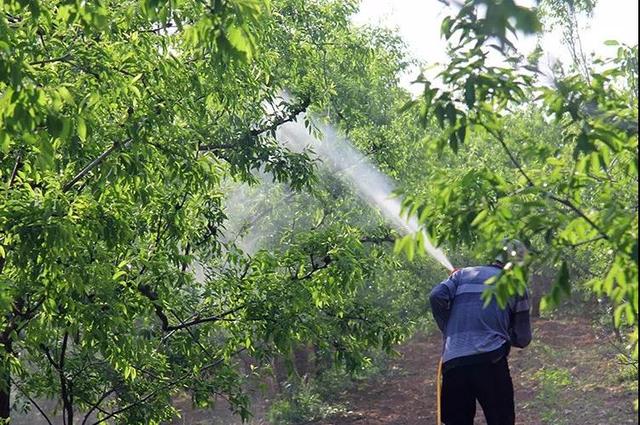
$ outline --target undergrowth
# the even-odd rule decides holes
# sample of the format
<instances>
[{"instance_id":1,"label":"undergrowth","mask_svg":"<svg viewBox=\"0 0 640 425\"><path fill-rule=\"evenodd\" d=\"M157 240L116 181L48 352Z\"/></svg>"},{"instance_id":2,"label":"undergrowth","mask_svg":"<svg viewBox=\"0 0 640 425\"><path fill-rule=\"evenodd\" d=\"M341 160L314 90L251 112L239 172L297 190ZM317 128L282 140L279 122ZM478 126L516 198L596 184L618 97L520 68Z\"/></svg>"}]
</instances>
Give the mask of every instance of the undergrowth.
<instances>
[{"instance_id":1,"label":"undergrowth","mask_svg":"<svg viewBox=\"0 0 640 425\"><path fill-rule=\"evenodd\" d=\"M349 372L343 367L335 367L327 370L315 378L311 378L307 376L301 378L293 376L283 386L283 390L279 397L272 403L267 414L267 419L271 425L286 425L312 422L348 411L346 406L338 402L338 396L347 392L357 386L359 382L365 381L386 372L389 355L383 352L377 352L370 356L369 361L362 367L357 370Z\"/></svg>"},{"instance_id":2,"label":"undergrowth","mask_svg":"<svg viewBox=\"0 0 640 425\"><path fill-rule=\"evenodd\" d=\"M542 420L546 424L562 425L567 423L562 413L563 405L561 394L565 389L571 385L573 380L569 370L557 367L558 368L544 368L534 373L533 377L539 384L539 390L536 398L541 407L540 415Z\"/></svg>"}]
</instances>

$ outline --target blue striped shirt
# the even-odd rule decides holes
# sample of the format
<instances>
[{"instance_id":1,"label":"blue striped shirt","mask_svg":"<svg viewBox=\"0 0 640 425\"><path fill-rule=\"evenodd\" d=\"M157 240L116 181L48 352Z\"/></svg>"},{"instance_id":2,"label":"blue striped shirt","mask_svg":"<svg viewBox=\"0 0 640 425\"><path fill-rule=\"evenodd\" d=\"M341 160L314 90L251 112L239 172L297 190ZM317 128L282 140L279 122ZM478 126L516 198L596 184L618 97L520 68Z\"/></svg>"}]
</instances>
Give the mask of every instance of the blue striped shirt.
<instances>
[{"instance_id":1,"label":"blue striped shirt","mask_svg":"<svg viewBox=\"0 0 640 425\"><path fill-rule=\"evenodd\" d=\"M522 348L531 341L531 332L529 316L529 303L528 294L510 299L505 309L501 309L494 298L485 308L481 295L486 288L485 281L501 272L501 268L494 266L478 266L460 269L431 290L430 299L433 315L444 336L443 363L458 358L486 354L494 351L498 352L507 344Z\"/></svg>"}]
</instances>

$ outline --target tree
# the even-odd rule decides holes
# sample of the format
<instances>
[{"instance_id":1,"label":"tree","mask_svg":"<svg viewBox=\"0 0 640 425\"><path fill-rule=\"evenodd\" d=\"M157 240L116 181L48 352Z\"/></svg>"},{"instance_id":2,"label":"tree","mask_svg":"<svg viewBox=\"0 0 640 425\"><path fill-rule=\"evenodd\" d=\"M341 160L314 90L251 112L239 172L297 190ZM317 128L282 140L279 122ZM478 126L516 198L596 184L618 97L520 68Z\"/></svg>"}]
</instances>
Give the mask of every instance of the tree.
<instances>
[{"instance_id":1,"label":"tree","mask_svg":"<svg viewBox=\"0 0 640 425\"><path fill-rule=\"evenodd\" d=\"M541 21L547 25L548 29L560 28L562 32L562 40L564 45L568 48L575 70L581 74L587 81L590 77L590 64L583 49L579 19L580 15L591 17L594 9L596 5L596 1L590 0L579 1L569 0L546 0L540 3L539 9Z\"/></svg>"},{"instance_id":2,"label":"tree","mask_svg":"<svg viewBox=\"0 0 640 425\"><path fill-rule=\"evenodd\" d=\"M333 352L336 360L357 368L367 346L390 348L404 332L393 315L361 296L374 276L364 260L376 250L357 227L343 223L292 236L286 248L245 255L224 236L225 211L223 187L229 180L256 183L256 171L265 172L294 191L309 188L314 181L314 165L306 153L291 152L274 139L275 130L305 110L325 111L339 99L342 114L368 93L360 90L355 97L338 96L337 85L357 86L342 74L375 78L385 90L392 90L399 58L395 39L383 35L372 38L349 27L348 17L355 3L241 0L210 2L188 1L2 2L0 21L0 177L3 183L0 211L0 306L0 417L10 419L12 389L38 409L37 397L58 398L67 424L81 411L85 422L157 423L174 415L170 397L178 391L188 391L199 407L211 402L213 393L225 396L244 418L249 414L234 356L245 351L258 358L289 350L296 343L309 340ZM295 100L282 103L277 99L286 88ZM195 269L206 271L198 278Z\"/></svg>"},{"instance_id":3,"label":"tree","mask_svg":"<svg viewBox=\"0 0 640 425\"><path fill-rule=\"evenodd\" d=\"M429 233L438 241L475 247L475 252L491 253L500 249L499 241L505 236L521 238L532 249L532 261L547 259L557 266L555 283L543 301L546 305L556 303L562 294L570 293L571 277L578 275L573 259L586 254L590 260L588 285L595 293L607 295L613 302L616 326L626 322L631 328L632 353L637 360L638 274L637 139L637 97L631 91L637 82L637 59L637 47L619 46L616 57L596 63L598 69L589 69L588 80L577 74L558 79L551 88L543 85L536 79L537 67L523 61L509 40L509 34L518 30L530 33L538 30L535 12L508 2L467 1L454 18L446 17L442 25L443 36L449 40L460 40L451 47L451 61L439 75L446 88L438 89L426 82L423 97L406 105L416 109L425 123L436 121L442 132L435 142L440 149L448 145L455 154L464 146L463 165L439 180L428 196L407 197L406 207L409 212L417 212ZM526 287L528 266L513 265L502 274L500 279L487 287L486 297L497 296L500 303ZM490 48L502 54L502 65L492 65L488 60ZM481 4L487 7L483 16L477 13Z\"/></svg>"}]
</instances>

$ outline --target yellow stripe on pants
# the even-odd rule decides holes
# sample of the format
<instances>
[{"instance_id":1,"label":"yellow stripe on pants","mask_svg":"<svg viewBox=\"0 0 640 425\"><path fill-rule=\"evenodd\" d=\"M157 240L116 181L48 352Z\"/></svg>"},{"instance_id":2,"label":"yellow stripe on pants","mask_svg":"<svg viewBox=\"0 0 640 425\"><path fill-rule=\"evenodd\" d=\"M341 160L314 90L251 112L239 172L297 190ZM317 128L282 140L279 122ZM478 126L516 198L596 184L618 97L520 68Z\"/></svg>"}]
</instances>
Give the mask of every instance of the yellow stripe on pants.
<instances>
[{"instance_id":1,"label":"yellow stripe on pants","mask_svg":"<svg viewBox=\"0 0 640 425\"><path fill-rule=\"evenodd\" d=\"M439 361L437 370L436 385L437 409L437 418L436 425L442 425L441 418L441 405L442 393L441 395L442 387L442 357Z\"/></svg>"}]
</instances>

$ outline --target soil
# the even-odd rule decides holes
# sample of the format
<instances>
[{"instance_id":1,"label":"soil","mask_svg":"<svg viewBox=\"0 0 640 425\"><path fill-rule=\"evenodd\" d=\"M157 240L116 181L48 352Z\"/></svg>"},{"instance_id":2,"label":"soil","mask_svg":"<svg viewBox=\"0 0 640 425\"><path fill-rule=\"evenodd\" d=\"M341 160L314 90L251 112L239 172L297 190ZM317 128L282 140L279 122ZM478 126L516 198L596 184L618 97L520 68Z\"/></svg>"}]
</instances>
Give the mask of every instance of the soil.
<instances>
[{"instance_id":1,"label":"soil","mask_svg":"<svg viewBox=\"0 0 640 425\"><path fill-rule=\"evenodd\" d=\"M637 370L632 369L623 375L616 354L614 335L606 335L585 318L539 319L534 322L534 342L524 350L513 349L509 358L510 367L515 390L517 425L602 425L639 424L632 404L637 398ZM435 425L436 409L435 375L441 347L441 337L434 331L429 335L419 334L399 347L400 356L391 360L386 371L376 377L356 383L350 390L336 394L334 404L345 407L337 414L303 423L311 425ZM242 423L228 408L228 403L219 399L214 410L198 410L191 408L190 400L177 398L175 402L182 415L171 424L198 425L238 425ZM270 402L262 391L252 393L254 415L248 425L266 425L265 414ZM32 412L15 420L15 424L28 424L43 423L37 413ZM476 415L476 425L486 425L479 405Z\"/></svg>"},{"instance_id":2,"label":"soil","mask_svg":"<svg viewBox=\"0 0 640 425\"><path fill-rule=\"evenodd\" d=\"M345 402L349 407L349 411L345 414L312 423L319 425L365 424L370 425L395 425L434 424L436 415L436 371L441 348L441 338L433 336L418 335L399 349L401 357L394 361L389 374L367 383L351 393L345 395ZM533 391L524 385L519 377L521 373L522 356L527 353L514 350L510 357L510 361L518 406L529 405L534 396ZM526 418L519 418L517 424L522 425L531 425L541 423L535 413L530 411ZM482 417L480 406L477 406L477 424L487 424Z\"/></svg>"},{"instance_id":3,"label":"soil","mask_svg":"<svg viewBox=\"0 0 640 425\"><path fill-rule=\"evenodd\" d=\"M610 339L598 334L586 319L547 320L541 319L534 322L534 342L524 350L512 349L509 359L515 392L517 420L518 425L564 424L569 425L591 425L638 424L638 419L633 409L633 402L637 395L637 386L633 390L633 384L621 382ZM418 335L399 348L401 356L393 362L389 373L365 383L349 393L343 394L338 398L349 408L345 413L309 423L316 425L416 425L435 424L436 401L435 378L441 340L437 335ZM545 371L565 371L571 383L554 385L539 382ZM479 405L476 415L476 424L486 424Z\"/></svg>"},{"instance_id":4,"label":"soil","mask_svg":"<svg viewBox=\"0 0 640 425\"><path fill-rule=\"evenodd\" d=\"M616 361L615 336L603 333L601 326L595 326L587 319L579 317L568 318L538 319L534 321L534 342L524 350L513 349L509 357L510 368L515 390L517 425L605 425L638 424L637 416L632 404L637 397L637 370L633 379L621 377L621 365ZM441 337L434 331L431 335L419 334L398 348L400 356L392 360L384 374L358 383L350 390L337 394L333 402L344 407L341 413L302 423L306 425L430 425L436 423L436 393L435 388L436 370L441 348ZM212 424L237 425L241 423L219 405L217 411L210 411L203 417L204 412L184 411L180 424ZM256 397L254 404L254 417L249 421L249 425L265 425L269 423L263 418L269 401ZM477 406L476 425L486 425L480 406ZM565 377L556 381L556 376Z\"/></svg>"}]
</instances>

